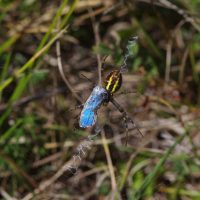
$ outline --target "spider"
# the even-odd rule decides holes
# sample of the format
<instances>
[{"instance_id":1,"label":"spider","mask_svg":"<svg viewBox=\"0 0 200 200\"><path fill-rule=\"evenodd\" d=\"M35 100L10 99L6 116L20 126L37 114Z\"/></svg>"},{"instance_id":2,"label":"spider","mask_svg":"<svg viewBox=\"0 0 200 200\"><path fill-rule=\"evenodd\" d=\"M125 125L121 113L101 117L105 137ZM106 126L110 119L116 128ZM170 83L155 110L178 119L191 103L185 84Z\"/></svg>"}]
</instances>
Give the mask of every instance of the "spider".
<instances>
[{"instance_id":1,"label":"spider","mask_svg":"<svg viewBox=\"0 0 200 200\"><path fill-rule=\"evenodd\" d=\"M128 54L125 55L124 63L120 68L119 70L114 70L109 73L106 77L104 81L104 86L98 85L94 87L92 92L88 98L81 112L79 123L79 126L82 128L92 127L96 122L97 118L97 112L101 106L102 104L111 102L118 110L122 113L126 128L126 145L127 143L128 123L128 122L132 123L134 127L138 130L139 133L143 136L143 135L133 120L129 117L127 113L124 109L114 98L113 94L117 92L120 88L122 84L122 74L127 64L126 63L127 57L128 59ZM134 41L138 38L133 37Z\"/></svg>"}]
</instances>

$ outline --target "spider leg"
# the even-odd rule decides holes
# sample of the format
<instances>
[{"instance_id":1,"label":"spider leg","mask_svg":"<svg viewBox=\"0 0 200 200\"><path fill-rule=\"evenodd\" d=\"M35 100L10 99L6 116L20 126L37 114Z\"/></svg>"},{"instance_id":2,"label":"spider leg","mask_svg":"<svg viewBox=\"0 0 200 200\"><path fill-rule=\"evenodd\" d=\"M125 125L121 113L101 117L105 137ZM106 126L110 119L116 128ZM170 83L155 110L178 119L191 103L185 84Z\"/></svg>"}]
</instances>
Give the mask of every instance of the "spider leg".
<instances>
[{"instance_id":1,"label":"spider leg","mask_svg":"<svg viewBox=\"0 0 200 200\"><path fill-rule=\"evenodd\" d=\"M89 82L93 84L93 88L95 85L95 83L89 78L83 74L81 72L81 76L88 80Z\"/></svg>"},{"instance_id":2,"label":"spider leg","mask_svg":"<svg viewBox=\"0 0 200 200\"><path fill-rule=\"evenodd\" d=\"M125 108L121 107L119 103L113 98L110 99L110 100L113 104L119 111L120 112L122 113L123 119L125 122L126 130L126 134L128 137L128 122L131 122L133 124L134 128L138 129L137 130L141 135L142 136L143 136L142 132L140 130L134 121L134 120L129 117L127 113L124 109ZM126 145L127 143L127 136L126 138Z\"/></svg>"},{"instance_id":3,"label":"spider leg","mask_svg":"<svg viewBox=\"0 0 200 200\"><path fill-rule=\"evenodd\" d=\"M127 91L117 92L119 93L115 94L115 96L119 96L123 94L138 94L136 90L131 90L133 91L129 90L125 90Z\"/></svg>"},{"instance_id":4,"label":"spider leg","mask_svg":"<svg viewBox=\"0 0 200 200\"><path fill-rule=\"evenodd\" d=\"M68 112L71 112L78 109L82 109L84 106L84 104L82 104L74 106L74 108L69 109ZM75 115L73 118L75 121L78 120L78 119L80 115L81 111L79 111L79 114ZM74 132L76 129L74 125L74 127Z\"/></svg>"},{"instance_id":5,"label":"spider leg","mask_svg":"<svg viewBox=\"0 0 200 200\"><path fill-rule=\"evenodd\" d=\"M124 112L123 114L123 118L125 126L126 132L126 138L125 145L127 146L129 134L128 136L128 123L127 119L128 121L127 116L124 115Z\"/></svg>"},{"instance_id":6,"label":"spider leg","mask_svg":"<svg viewBox=\"0 0 200 200\"><path fill-rule=\"evenodd\" d=\"M68 110L70 112L78 109L82 109L84 105L85 104L81 104L79 105L73 106L75 107Z\"/></svg>"}]
</instances>

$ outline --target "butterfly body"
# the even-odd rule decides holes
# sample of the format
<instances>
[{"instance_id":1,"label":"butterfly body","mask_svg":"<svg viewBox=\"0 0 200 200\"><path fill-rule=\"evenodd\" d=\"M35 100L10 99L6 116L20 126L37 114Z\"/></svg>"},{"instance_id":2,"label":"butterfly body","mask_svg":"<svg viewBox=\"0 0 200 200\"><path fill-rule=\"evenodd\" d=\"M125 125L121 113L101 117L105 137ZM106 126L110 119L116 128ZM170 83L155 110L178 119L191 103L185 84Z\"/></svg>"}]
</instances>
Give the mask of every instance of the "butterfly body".
<instances>
[{"instance_id":1,"label":"butterfly body","mask_svg":"<svg viewBox=\"0 0 200 200\"><path fill-rule=\"evenodd\" d=\"M85 128L90 127L94 125L97 119L97 111L103 103L107 103L111 100L113 93L114 93L120 89L122 82L122 75L120 71L121 70L112 70L107 76L104 82L105 83L105 87L99 86L94 87L94 88L91 94L84 105L83 109L80 116L80 120L79 123L80 127Z\"/></svg>"}]
</instances>

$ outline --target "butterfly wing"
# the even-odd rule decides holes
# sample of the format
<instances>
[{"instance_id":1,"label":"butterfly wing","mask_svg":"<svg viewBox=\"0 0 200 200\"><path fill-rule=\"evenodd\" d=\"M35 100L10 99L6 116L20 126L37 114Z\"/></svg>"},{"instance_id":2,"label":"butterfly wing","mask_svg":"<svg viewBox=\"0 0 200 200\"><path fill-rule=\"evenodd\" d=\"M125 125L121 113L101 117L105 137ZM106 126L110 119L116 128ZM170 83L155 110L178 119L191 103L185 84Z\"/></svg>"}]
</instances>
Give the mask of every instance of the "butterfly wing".
<instances>
[{"instance_id":1,"label":"butterfly wing","mask_svg":"<svg viewBox=\"0 0 200 200\"><path fill-rule=\"evenodd\" d=\"M97 119L97 111L105 99L105 96L106 92L104 88L99 86L96 86L93 90L91 94L87 100L82 111L80 116L80 120L79 123L80 127L85 128L90 127L94 125Z\"/></svg>"},{"instance_id":2,"label":"butterfly wing","mask_svg":"<svg viewBox=\"0 0 200 200\"><path fill-rule=\"evenodd\" d=\"M87 108L82 110L79 123L80 127L85 128L93 126L95 124L97 117L97 116L93 110L89 108L88 110Z\"/></svg>"}]
</instances>

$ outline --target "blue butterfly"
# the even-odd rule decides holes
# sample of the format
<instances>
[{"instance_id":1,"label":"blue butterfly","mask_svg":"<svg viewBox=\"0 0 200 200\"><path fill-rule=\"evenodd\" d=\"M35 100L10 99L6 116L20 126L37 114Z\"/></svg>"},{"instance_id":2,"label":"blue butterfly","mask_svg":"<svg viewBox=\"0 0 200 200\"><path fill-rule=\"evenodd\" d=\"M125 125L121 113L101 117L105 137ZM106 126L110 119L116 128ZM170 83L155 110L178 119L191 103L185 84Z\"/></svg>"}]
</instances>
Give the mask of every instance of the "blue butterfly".
<instances>
[{"instance_id":1,"label":"blue butterfly","mask_svg":"<svg viewBox=\"0 0 200 200\"><path fill-rule=\"evenodd\" d=\"M80 116L79 126L83 128L85 128L90 127L94 125L97 119L97 110L99 109L103 102L105 102L108 98L108 94L106 90L101 86L95 86L91 94L84 105L83 109Z\"/></svg>"}]
</instances>

